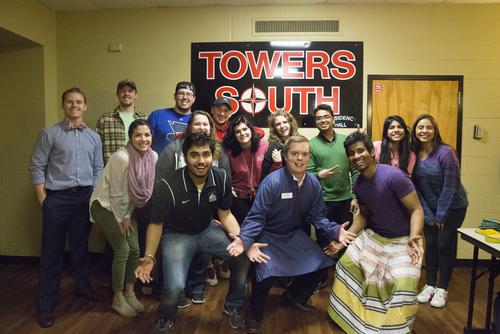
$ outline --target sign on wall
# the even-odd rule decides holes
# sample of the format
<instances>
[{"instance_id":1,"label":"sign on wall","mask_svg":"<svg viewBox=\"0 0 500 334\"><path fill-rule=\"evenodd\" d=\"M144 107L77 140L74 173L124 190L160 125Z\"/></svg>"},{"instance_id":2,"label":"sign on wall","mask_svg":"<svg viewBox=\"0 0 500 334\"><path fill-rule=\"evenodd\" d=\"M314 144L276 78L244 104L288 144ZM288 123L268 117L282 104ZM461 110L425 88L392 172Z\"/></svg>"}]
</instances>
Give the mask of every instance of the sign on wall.
<instances>
[{"instance_id":1,"label":"sign on wall","mask_svg":"<svg viewBox=\"0 0 500 334\"><path fill-rule=\"evenodd\" d=\"M257 126L267 127L267 118L269 114L281 109L292 113L303 127L314 127L313 109L318 105L324 103L331 105L335 116L335 128L355 128L358 124L363 127L362 116L363 42L224 42L222 43L191 43L191 79L197 89L196 109L210 110L211 103L217 98L223 96L229 99L232 105L233 113L242 113Z\"/></svg>"}]
</instances>

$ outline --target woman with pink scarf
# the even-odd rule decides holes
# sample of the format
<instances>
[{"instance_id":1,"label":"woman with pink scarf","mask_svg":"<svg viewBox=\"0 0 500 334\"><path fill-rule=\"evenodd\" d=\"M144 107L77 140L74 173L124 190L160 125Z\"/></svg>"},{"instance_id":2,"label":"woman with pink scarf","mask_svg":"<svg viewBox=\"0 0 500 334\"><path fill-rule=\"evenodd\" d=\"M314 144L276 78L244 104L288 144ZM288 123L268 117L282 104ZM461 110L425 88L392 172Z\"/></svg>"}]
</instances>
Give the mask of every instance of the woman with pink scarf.
<instances>
[{"instance_id":1,"label":"woman with pink scarf","mask_svg":"<svg viewBox=\"0 0 500 334\"><path fill-rule=\"evenodd\" d=\"M112 286L114 293L112 308L121 315L127 317L132 317L144 311L144 305L137 300L134 290L135 275L133 270L139 265L139 248L137 230L137 222L131 218L134 209L144 207L152 194L155 176L155 165L158 155L150 148L152 140L151 129L146 120L138 119L131 123L128 131L129 141L127 145L113 153L104 169L103 176L94 189L90 202L91 220L97 224L103 232L113 249L114 254L112 266Z\"/></svg>"}]
</instances>

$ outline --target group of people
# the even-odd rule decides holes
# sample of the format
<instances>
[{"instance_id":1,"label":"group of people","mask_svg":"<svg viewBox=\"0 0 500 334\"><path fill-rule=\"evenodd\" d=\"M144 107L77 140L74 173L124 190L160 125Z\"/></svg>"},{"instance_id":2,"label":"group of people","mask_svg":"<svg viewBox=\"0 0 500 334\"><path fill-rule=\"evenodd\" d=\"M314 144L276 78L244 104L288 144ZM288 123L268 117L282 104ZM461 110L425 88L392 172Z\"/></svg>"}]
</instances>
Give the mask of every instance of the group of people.
<instances>
[{"instance_id":1,"label":"group of people","mask_svg":"<svg viewBox=\"0 0 500 334\"><path fill-rule=\"evenodd\" d=\"M218 260L230 280L223 309L233 329L246 327L247 333L259 333L264 317L268 294L276 278L283 279L283 301L304 313L315 313L316 309L307 302L313 293L326 285L329 268L335 267L335 277L328 305L328 315L347 333L410 332L419 302L442 308L446 304L448 283L452 273L457 229L464 221L468 198L460 181L459 163L454 150L442 141L436 121L429 115L419 115L410 132L401 116L390 116L385 120L381 142L372 143L364 132L356 131L347 136L335 132L333 109L322 103L312 111L319 134L310 140L300 135L297 122L291 113L280 111L268 116L269 140L264 139L265 133L240 114L233 114L231 102L223 97L215 100L210 111L190 110L197 96L192 82L178 82L174 93L175 107L153 111L148 117L136 108L137 86L132 80L122 80L117 85L118 106L98 119L96 133L85 125L83 116L87 108L85 94L74 86L62 94L63 121L41 132L32 155L30 169L35 190L43 215L42 246L37 304L39 325L52 327L62 271L65 240L68 235L75 281L75 295L94 302L104 301L103 297L92 289L88 273L88 237L92 222L99 226L110 246L111 287L114 293L111 308L122 316L132 317L146 310L133 291L136 279L150 284L154 265L161 262L161 296L155 333L169 333L179 309L190 305L187 296L195 304L205 303L204 286L214 258ZM426 285L416 296L423 254L421 232L425 235ZM247 312L243 310L247 277L252 277L252 288Z\"/></svg>"}]
</instances>

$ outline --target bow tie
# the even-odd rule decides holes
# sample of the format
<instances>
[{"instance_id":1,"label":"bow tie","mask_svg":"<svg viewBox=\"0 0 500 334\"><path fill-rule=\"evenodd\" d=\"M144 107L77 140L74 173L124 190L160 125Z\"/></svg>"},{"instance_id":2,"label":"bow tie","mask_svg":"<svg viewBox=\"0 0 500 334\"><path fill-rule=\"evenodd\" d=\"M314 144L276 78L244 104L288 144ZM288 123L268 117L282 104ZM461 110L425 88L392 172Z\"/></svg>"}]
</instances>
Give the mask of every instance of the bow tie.
<instances>
[{"instance_id":1,"label":"bow tie","mask_svg":"<svg viewBox=\"0 0 500 334\"><path fill-rule=\"evenodd\" d=\"M83 122L81 123L75 124L69 123L65 129L67 131L78 130L82 130L86 128L87 127L85 123Z\"/></svg>"}]
</instances>

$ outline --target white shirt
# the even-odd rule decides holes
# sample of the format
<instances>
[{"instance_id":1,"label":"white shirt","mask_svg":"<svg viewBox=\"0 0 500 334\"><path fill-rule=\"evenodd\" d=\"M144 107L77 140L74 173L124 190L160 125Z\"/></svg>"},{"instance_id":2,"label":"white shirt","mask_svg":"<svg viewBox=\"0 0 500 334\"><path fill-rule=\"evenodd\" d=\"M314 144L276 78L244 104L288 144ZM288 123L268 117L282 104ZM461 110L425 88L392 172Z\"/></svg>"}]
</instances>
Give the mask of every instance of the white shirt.
<instances>
[{"instance_id":1,"label":"white shirt","mask_svg":"<svg viewBox=\"0 0 500 334\"><path fill-rule=\"evenodd\" d=\"M129 154L126 147L122 147L112 154L104 169L104 173L94 189L90 201L91 206L94 200L98 200L102 207L112 212L117 222L121 223L124 218L130 218L134 209L134 204L129 200L128 177ZM153 151L156 161L158 157L157 153ZM89 219L94 222L92 214Z\"/></svg>"}]
</instances>

